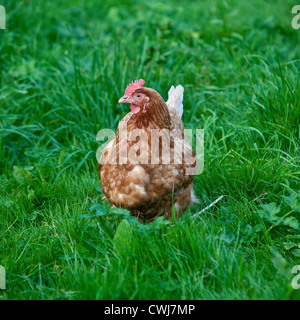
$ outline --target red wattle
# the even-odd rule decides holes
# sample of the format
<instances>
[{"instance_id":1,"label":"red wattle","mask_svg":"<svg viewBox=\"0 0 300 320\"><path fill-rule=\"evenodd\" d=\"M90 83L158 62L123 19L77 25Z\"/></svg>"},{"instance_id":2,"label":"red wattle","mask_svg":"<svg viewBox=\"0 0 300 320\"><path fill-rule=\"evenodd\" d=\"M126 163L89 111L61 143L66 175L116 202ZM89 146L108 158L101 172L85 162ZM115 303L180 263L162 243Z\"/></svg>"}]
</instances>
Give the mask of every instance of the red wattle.
<instances>
[{"instance_id":1,"label":"red wattle","mask_svg":"<svg viewBox=\"0 0 300 320\"><path fill-rule=\"evenodd\" d=\"M140 112L140 107L136 106L137 105L130 104L130 108L134 115L135 114L136 114Z\"/></svg>"}]
</instances>

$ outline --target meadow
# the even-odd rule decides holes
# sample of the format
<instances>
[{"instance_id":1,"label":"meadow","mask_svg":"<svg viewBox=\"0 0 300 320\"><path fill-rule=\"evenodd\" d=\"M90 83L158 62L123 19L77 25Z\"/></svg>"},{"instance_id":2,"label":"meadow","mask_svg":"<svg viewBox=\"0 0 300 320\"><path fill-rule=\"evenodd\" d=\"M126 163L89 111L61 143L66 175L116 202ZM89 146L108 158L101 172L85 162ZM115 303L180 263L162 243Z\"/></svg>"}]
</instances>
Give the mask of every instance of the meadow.
<instances>
[{"instance_id":1,"label":"meadow","mask_svg":"<svg viewBox=\"0 0 300 320\"><path fill-rule=\"evenodd\" d=\"M0 4L6 8L6 29L0 31L0 263L6 269L6 290L0 290L1 299L300 299L300 290L292 287L292 268L300 263L300 148L300 29L294 30L291 25L293 1L233 0L193 1L83 0L5 1ZM205 160L203 173L195 177L194 188L200 203L188 209L181 219L172 224L158 219L153 225L141 224L121 210L112 211L103 196L97 170L96 152L101 143L95 139L97 132L105 127L116 130L118 123L129 110L128 105L117 103L128 83L139 78L145 79L146 86L154 88L166 99L170 85L182 84L185 88L183 120L186 128L204 129ZM220 200L208 209L202 210L222 196Z\"/></svg>"}]
</instances>

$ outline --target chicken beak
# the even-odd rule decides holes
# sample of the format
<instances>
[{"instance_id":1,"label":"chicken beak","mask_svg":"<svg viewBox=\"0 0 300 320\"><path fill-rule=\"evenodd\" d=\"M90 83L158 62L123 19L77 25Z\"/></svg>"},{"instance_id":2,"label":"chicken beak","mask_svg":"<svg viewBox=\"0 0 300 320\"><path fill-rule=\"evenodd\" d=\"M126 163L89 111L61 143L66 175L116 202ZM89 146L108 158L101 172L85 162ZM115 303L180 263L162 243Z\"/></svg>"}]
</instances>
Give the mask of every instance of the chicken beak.
<instances>
[{"instance_id":1,"label":"chicken beak","mask_svg":"<svg viewBox=\"0 0 300 320\"><path fill-rule=\"evenodd\" d=\"M118 102L119 103L130 103L129 98L128 96L124 96L120 98Z\"/></svg>"}]
</instances>

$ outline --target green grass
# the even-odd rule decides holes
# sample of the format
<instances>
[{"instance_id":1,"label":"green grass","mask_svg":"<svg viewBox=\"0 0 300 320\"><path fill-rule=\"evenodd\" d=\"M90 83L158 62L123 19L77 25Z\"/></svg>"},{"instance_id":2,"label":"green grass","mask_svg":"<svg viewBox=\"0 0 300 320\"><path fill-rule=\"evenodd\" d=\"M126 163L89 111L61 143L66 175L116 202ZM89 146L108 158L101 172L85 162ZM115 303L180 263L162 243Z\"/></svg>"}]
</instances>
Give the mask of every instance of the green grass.
<instances>
[{"instance_id":1,"label":"green grass","mask_svg":"<svg viewBox=\"0 0 300 320\"><path fill-rule=\"evenodd\" d=\"M292 288L292 266L300 264L300 197L299 193L300 167L299 139L300 135L300 31L291 28L293 1L229 1L167 1L44 1L2 1L7 13L7 30L0 30L0 264L6 268L7 288L0 291L0 299L300 299L300 291ZM97 131L104 128L116 129L118 123L128 111L128 106L117 103L128 82L143 77L147 86L155 88L166 98L169 86L181 83L185 88L183 120L186 128L205 129L205 171L194 179L195 191L201 203L189 209L173 227L160 221L151 226L138 224L126 216L130 225L113 220L109 214L96 215L106 207L98 178L96 152L100 144L96 140ZM222 195L224 199L195 218L191 217Z\"/></svg>"}]
</instances>

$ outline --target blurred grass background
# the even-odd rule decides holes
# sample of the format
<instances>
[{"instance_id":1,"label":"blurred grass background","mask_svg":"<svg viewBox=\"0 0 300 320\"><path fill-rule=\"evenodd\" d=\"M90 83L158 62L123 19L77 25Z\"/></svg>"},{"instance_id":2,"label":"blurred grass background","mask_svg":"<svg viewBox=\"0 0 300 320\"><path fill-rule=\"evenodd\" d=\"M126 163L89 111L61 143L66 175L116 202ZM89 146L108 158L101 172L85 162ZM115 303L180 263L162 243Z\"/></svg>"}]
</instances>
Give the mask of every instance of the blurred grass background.
<instances>
[{"instance_id":1,"label":"blurred grass background","mask_svg":"<svg viewBox=\"0 0 300 320\"><path fill-rule=\"evenodd\" d=\"M291 287L292 277L291 268L300 263L299 210L299 166L300 110L299 49L300 31L291 27L293 1L234 0L196 1L63 1L1 1L7 11L7 30L0 30L0 261L7 271L7 289L0 292L0 298L9 299L299 299L299 292ZM116 129L118 123L128 111L128 106L116 103L129 82L140 77L146 80L146 85L158 90L165 99L170 85L181 84L185 87L183 120L187 128L203 128L205 132L205 171L195 179L195 190L201 204L190 208L175 227L131 225L129 241L124 241L124 248L117 248L114 239L118 225L103 217L81 218L91 211L91 205L108 205L101 200L102 194L97 172L96 151L99 146L95 135L102 128ZM223 200L194 220L190 217L222 195Z\"/></svg>"}]
</instances>

